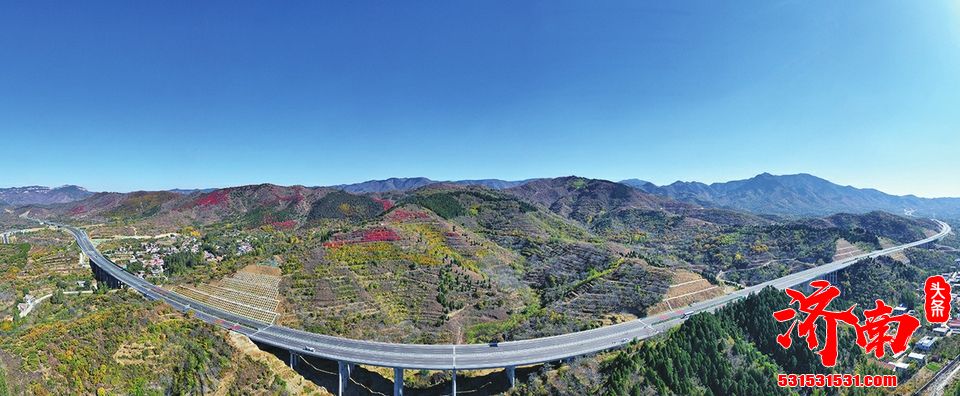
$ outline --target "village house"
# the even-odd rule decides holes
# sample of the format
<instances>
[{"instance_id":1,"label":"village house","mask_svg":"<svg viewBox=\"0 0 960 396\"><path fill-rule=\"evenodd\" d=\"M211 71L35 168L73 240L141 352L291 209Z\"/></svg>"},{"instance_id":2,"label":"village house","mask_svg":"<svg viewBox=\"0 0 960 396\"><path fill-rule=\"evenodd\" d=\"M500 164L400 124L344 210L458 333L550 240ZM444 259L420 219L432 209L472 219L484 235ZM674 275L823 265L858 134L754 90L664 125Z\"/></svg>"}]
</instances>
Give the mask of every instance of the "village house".
<instances>
[{"instance_id":1,"label":"village house","mask_svg":"<svg viewBox=\"0 0 960 396\"><path fill-rule=\"evenodd\" d=\"M924 336L916 345L916 349L923 351L930 351L936 340L934 337Z\"/></svg>"}]
</instances>

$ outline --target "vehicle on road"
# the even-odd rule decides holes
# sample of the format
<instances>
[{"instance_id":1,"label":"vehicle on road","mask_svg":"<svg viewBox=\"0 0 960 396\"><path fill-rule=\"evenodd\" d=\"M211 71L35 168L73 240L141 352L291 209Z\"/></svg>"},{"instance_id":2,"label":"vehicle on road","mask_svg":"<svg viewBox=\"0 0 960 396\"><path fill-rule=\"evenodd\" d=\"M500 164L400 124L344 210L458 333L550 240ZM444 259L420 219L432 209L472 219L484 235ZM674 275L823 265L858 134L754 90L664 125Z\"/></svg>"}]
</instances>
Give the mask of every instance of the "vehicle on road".
<instances>
[{"instance_id":1,"label":"vehicle on road","mask_svg":"<svg viewBox=\"0 0 960 396\"><path fill-rule=\"evenodd\" d=\"M315 352L315 348L309 346L305 346L302 348L306 351L311 352Z\"/></svg>"},{"instance_id":2,"label":"vehicle on road","mask_svg":"<svg viewBox=\"0 0 960 396\"><path fill-rule=\"evenodd\" d=\"M499 345L500 344L496 341L493 341L488 344L490 348L491 347L498 347Z\"/></svg>"},{"instance_id":3,"label":"vehicle on road","mask_svg":"<svg viewBox=\"0 0 960 396\"><path fill-rule=\"evenodd\" d=\"M688 318L694 314L694 312L692 311L685 311L681 316L682 319L684 319Z\"/></svg>"}]
</instances>

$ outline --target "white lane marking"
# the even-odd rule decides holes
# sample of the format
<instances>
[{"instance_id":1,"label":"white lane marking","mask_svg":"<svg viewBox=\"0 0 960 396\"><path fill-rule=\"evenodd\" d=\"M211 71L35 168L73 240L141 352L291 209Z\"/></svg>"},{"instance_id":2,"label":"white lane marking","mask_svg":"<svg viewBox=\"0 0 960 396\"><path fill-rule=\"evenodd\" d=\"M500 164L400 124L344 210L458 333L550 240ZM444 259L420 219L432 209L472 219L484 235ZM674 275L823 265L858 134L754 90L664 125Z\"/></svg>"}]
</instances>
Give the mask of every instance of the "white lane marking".
<instances>
[{"instance_id":1,"label":"white lane marking","mask_svg":"<svg viewBox=\"0 0 960 396\"><path fill-rule=\"evenodd\" d=\"M273 325L272 324L262 328L258 328L258 330L250 335L250 337L254 336L261 332L269 329L273 327Z\"/></svg>"}]
</instances>

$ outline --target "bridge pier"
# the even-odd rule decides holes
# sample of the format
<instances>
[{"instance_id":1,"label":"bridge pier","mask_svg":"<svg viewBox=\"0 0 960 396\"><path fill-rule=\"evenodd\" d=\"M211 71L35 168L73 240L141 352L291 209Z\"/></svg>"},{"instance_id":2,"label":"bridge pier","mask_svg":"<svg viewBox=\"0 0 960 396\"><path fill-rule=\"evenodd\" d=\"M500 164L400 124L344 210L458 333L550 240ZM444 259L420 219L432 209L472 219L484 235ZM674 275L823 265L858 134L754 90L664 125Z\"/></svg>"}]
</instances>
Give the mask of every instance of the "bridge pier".
<instances>
[{"instance_id":1,"label":"bridge pier","mask_svg":"<svg viewBox=\"0 0 960 396\"><path fill-rule=\"evenodd\" d=\"M831 285L839 287L837 273L839 270L824 274L816 278L805 281L799 284L798 285L805 294L810 294L816 290L811 286L810 287L810 282L817 280L824 280L829 281Z\"/></svg>"},{"instance_id":2,"label":"bridge pier","mask_svg":"<svg viewBox=\"0 0 960 396\"><path fill-rule=\"evenodd\" d=\"M94 276L94 279L97 280L98 284L106 285L107 288L114 289L118 289L122 287L123 283L98 266L93 260L90 260L89 263Z\"/></svg>"},{"instance_id":3,"label":"bridge pier","mask_svg":"<svg viewBox=\"0 0 960 396\"><path fill-rule=\"evenodd\" d=\"M299 357L299 355L295 353L292 349L289 353L289 364L290 368L295 370L296 368L296 362Z\"/></svg>"},{"instance_id":4,"label":"bridge pier","mask_svg":"<svg viewBox=\"0 0 960 396\"><path fill-rule=\"evenodd\" d=\"M453 368L452 373L452 391L451 395L456 396L457 392L457 384L456 380L457 376L457 370Z\"/></svg>"},{"instance_id":5,"label":"bridge pier","mask_svg":"<svg viewBox=\"0 0 960 396\"><path fill-rule=\"evenodd\" d=\"M339 384L338 395L343 396L346 391L350 381L350 376L353 369L353 364L346 362L338 361L339 373Z\"/></svg>"},{"instance_id":6,"label":"bridge pier","mask_svg":"<svg viewBox=\"0 0 960 396\"><path fill-rule=\"evenodd\" d=\"M505 371L507 376L509 387L512 388L515 386L515 366L509 366L505 368Z\"/></svg>"},{"instance_id":7,"label":"bridge pier","mask_svg":"<svg viewBox=\"0 0 960 396\"><path fill-rule=\"evenodd\" d=\"M403 374L404 370L401 368L394 368L394 393L393 391L394 396L402 396L403 392Z\"/></svg>"}]
</instances>

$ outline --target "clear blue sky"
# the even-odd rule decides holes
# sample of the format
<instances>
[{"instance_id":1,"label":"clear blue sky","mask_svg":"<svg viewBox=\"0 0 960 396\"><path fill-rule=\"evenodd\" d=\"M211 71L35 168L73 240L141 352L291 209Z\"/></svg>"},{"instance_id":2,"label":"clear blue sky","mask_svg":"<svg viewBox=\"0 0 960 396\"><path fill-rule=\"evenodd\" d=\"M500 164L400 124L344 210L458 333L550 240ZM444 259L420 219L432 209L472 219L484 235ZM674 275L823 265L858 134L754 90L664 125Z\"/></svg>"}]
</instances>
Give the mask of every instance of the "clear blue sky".
<instances>
[{"instance_id":1,"label":"clear blue sky","mask_svg":"<svg viewBox=\"0 0 960 396\"><path fill-rule=\"evenodd\" d=\"M515 179L573 174L608 179L641 178L661 184L676 180L721 181L750 177L758 173L811 173L839 183L924 196L960 196L960 3L925 1L814 2L798 1L641 3L587 2L365 2L337 1L271 2L160 1L70 2L26 1L0 4L0 186L80 184L96 191L226 186L253 183L324 185L398 176L424 176L436 179L498 178Z\"/></svg>"}]
</instances>

